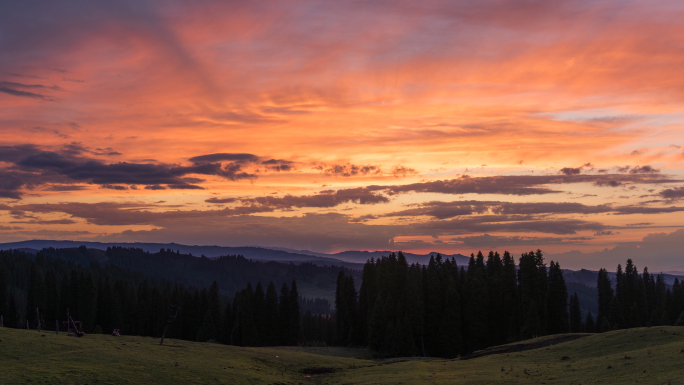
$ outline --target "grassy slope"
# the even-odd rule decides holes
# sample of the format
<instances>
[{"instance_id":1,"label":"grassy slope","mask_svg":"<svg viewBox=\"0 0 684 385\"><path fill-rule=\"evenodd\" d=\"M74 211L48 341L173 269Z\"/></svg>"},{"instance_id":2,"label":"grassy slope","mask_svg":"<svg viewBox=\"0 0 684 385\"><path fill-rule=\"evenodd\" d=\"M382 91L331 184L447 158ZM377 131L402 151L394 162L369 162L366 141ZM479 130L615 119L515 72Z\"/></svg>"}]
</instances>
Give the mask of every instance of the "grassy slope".
<instances>
[{"instance_id":1,"label":"grassy slope","mask_svg":"<svg viewBox=\"0 0 684 385\"><path fill-rule=\"evenodd\" d=\"M594 335L548 347L516 353L493 355L463 361L441 360L414 360L348 371L343 377L325 379L331 384L362 383L424 384L578 384L684 384L684 327L655 327L624 330Z\"/></svg>"},{"instance_id":2,"label":"grassy slope","mask_svg":"<svg viewBox=\"0 0 684 385\"><path fill-rule=\"evenodd\" d=\"M136 337L113 337L106 335L88 335L82 338L68 337L63 333L58 334L0 328L0 384L30 383L37 384L121 384L131 383L148 384L154 383L163 384L181 383L186 384L292 384L306 379L298 370L310 367L330 367L342 369L374 363L367 361L266 348L244 348L167 339L164 346L159 346L159 339Z\"/></svg>"},{"instance_id":3,"label":"grassy slope","mask_svg":"<svg viewBox=\"0 0 684 385\"><path fill-rule=\"evenodd\" d=\"M160 347L157 339L134 337L117 338L103 335L89 335L81 339L33 331L0 329L0 384L29 383L38 384L205 383L248 384L311 384L348 384L371 383L406 384L440 383L473 384L507 383L514 384L613 384L617 383L660 384L684 384L684 327L655 327L626 330L594 335L548 347L516 353L507 353L466 360L416 359L376 362L352 357L366 357L367 353L360 349L356 355L353 349L314 348L307 354L308 348L243 348L169 340L168 346ZM337 373L305 377L300 370L317 367L337 368Z\"/></svg>"}]
</instances>

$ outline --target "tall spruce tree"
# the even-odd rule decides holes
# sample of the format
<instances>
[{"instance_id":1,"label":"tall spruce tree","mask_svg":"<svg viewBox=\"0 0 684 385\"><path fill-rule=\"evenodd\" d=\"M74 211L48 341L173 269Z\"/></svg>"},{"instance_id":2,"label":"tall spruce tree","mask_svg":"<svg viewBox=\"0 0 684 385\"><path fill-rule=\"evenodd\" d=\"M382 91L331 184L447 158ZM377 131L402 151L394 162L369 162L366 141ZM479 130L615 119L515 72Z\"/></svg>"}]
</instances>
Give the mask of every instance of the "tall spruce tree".
<instances>
[{"instance_id":1,"label":"tall spruce tree","mask_svg":"<svg viewBox=\"0 0 684 385\"><path fill-rule=\"evenodd\" d=\"M441 254L435 256L431 256L428 264L423 274L423 287L425 310L425 345L428 356L435 356L439 353L438 349L440 342L439 328L441 321L441 317L444 307L444 286L442 281L441 272L443 265ZM388 292L385 297L390 295Z\"/></svg>"},{"instance_id":2,"label":"tall spruce tree","mask_svg":"<svg viewBox=\"0 0 684 385\"><path fill-rule=\"evenodd\" d=\"M389 322L388 317L389 312L385 309L392 307L388 304L392 301L391 294L386 290L382 290L378 295L373 308L373 312L368 321L368 345L371 350L378 351L382 346L386 333L386 328Z\"/></svg>"},{"instance_id":3,"label":"tall spruce tree","mask_svg":"<svg viewBox=\"0 0 684 385\"><path fill-rule=\"evenodd\" d=\"M568 298L568 292L560 265L551 261L549 268L548 281L549 282L547 299L548 319L548 323L547 330L548 334L568 333L569 329Z\"/></svg>"},{"instance_id":4,"label":"tall spruce tree","mask_svg":"<svg viewBox=\"0 0 684 385\"><path fill-rule=\"evenodd\" d=\"M286 283L284 283L280 290L279 307L279 317L280 343L282 345L289 345L290 338L289 333L291 332L292 328L290 323L292 318L290 315L291 306L290 305L290 291Z\"/></svg>"},{"instance_id":5,"label":"tall spruce tree","mask_svg":"<svg viewBox=\"0 0 684 385\"><path fill-rule=\"evenodd\" d=\"M247 288L241 292L241 295L235 301L239 303L237 314L241 327L241 346L258 346L259 342L259 333L256 325L253 306L254 302L254 291L250 282L248 283Z\"/></svg>"},{"instance_id":6,"label":"tall spruce tree","mask_svg":"<svg viewBox=\"0 0 684 385\"><path fill-rule=\"evenodd\" d=\"M222 327L221 340L222 343L227 344L234 345L232 332L234 325L234 317L232 311L232 304L228 303L224 310L223 323Z\"/></svg>"},{"instance_id":7,"label":"tall spruce tree","mask_svg":"<svg viewBox=\"0 0 684 385\"><path fill-rule=\"evenodd\" d=\"M405 301L406 311L406 318L403 325L409 329L409 335L414 341L413 345L417 347L421 355L425 356L424 340L425 330L425 319L424 321L425 312L423 300L423 290L421 282L421 268L417 265L412 265L409 269L405 287L404 287L406 302ZM460 315L461 308L458 309Z\"/></svg>"},{"instance_id":8,"label":"tall spruce tree","mask_svg":"<svg viewBox=\"0 0 684 385\"><path fill-rule=\"evenodd\" d=\"M9 312L9 297L10 281L10 277L9 272L4 263L0 260L0 315L2 315L4 319L7 319Z\"/></svg>"},{"instance_id":9,"label":"tall spruce tree","mask_svg":"<svg viewBox=\"0 0 684 385\"><path fill-rule=\"evenodd\" d=\"M461 320L462 316L461 312L462 310L460 294L455 280L452 275L447 278L447 289L445 295L445 307L440 322L440 326L439 333L441 336L440 344L438 348L441 356L452 358L465 352L466 347L463 340L463 330Z\"/></svg>"},{"instance_id":10,"label":"tall spruce tree","mask_svg":"<svg viewBox=\"0 0 684 385\"><path fill-rule=\"evenodd\" d=\"M610 324L615 321L610 318L610 314L611 302L614 297L614 293L611 281L605 268L601 268L598 273L597 283L598 299L598 304L597 327L599 332L609 331L611 329L604 330L605 326Z\"/></svg>"},{"instance_id":11,"label":"tall spruce tree","mask_svg":"<svg viewBox=\"0 0 684 385\"><path fill-rule=\"evenodd\" d=\"M520 335L524 338L534 338L542 334L542 327L541 322L539 316L539 312L537 308L536 304L533 299L529 304L521 326Z\"/></svg>"},{"instance_id":12,"label":"tall spruce tree","mask_svg":"<svg viewBox=\"0 0 684 385\"><path fill-rule=\"evenodd\" d=\"M272 281L270 282L267 288L265 299L265 319L266 331L264 336L265 344L268 346L273 346L278 345L279 341L278 328L278 294Z\"/></svg>"},{"instance_id":13,"label":"tall spruce tree","mask_svg":"<svg viewBox=\"0 0 684 385\"><path fill-rule=\"evenodd\" d=\"M255 288L252 302L253 314L254 314L255 326L258 331L259 337L259 345L261 346L266 345L266 337L267 332L266 315L265 293L262 286L261 282L258 282Z\"/></svg>"},{"instance_id":14,"label":"tall spruce tree","mask_svg":"<svg viewBox=\"0 0 684 385\"><path fill-rule=\"evenodd\" d=\"M570 303L570 333L577 333L581 332L582 326L582 317L580 305L579 300L577 293L575 293L571 296Z\"/></svg>"},{"instance_id":15,"label":"tall spruce tree","mask_svg":"<svg viewBox=\"0 0 684 385\"><path fill-rule=\"evenodd\" d=\"M672 287L671 294L670 306L669 313L669 319L671 324L675 324L677 321L681 313L684 312L684 284L676 277Z\"/></svg>"},{"instance_id":16,"label":"tall spruce tree","mask_svg":"<svg viewBox=\"0 0 684 385\"><path fill-rule=\"evenodd\" d=\"M207 299L208 301L208 309L211 315L212 319L213 332L214 334L210 336L210 339L219 340L220 334L220 327L223 323L222 316L222 312L223 308L221 304L220 295L219 290L218 283L214 280L210 286Z\"/></svg>"},{"instance_id":17,"label":"tall spruce tree","mask_svg":"<svg viewBox=\"0 0 684 385\"><path fill-rule=\"evenodd\" d=\"M47 294L43 275L41 269L38 264L32 262L30 270L30 277L27 296L26 319L30 321L33 328L38 322L36 309L39 309L39 312L44 312L47 302Z\"/></svg>"},{"instance_id":18,"label":"tall spruce tree","mask_svg":"<svg viewBox=\"0 0 684 385\"><path fill-rule=\"evenodd\" d=\"M7 326L9 327L16 328L21 327L20 322L20 315L19 315L15 297L15 295L11 290L9 294L8 307L8 317Z\"/></svg>"},{"instance_id":19,"label":"tall spruce tree","mask_svg":"<svg viewBox=\"0 0 684 385\"><path fill-rule=\"evenodd\" d=\"M491 335L490 343L497 345L506 343L508 331L506 327L502 327L501 320L507 319L506 313L504 292L503 263L499 253L490 251L486 263L487 272L488 294L489 296L488 301L489 305L488 316L488 329Z\"/></svg>"},{"instance_id":20,"label":"tall spruce tree","mask_svg":"<svg viewBox=\"0 0 684 385\"><path fill-rule=\"evenodd\" d=\"M363 269L361 285L359 292L359 334L361 337L361 345L368 345L368 321L371 317L377 296L378 296L378 284L376 274L376 268L374 259L372 258L366 262ZM336 321L340 321L338 317Z\"/></svg>"},{"instance_id":21,"label":"tall spruce tree","mask_svg":"<svg viewBox=\"0 0 684 385\"><path fill-rule=\"evenodd\" d=\"M466 304L467 310L464 314L466 318L466 339L467 349L471 351L478 350L488 346L490 342L489 318L490 305L489 300L490 299L487 282L487 271L483 259L483 255L480 251L475 259L472 255L471 260L468 266L466 283L464 284L468 287Z\"/></svg>"},{"instance_id":22,"label":"tall spruce tree","mask_svg":"<svg viewBox=\"0 0 684 385\"><path fill-rule=\"evenodd\" d=\"M203 321L199 330L197 334L196 341L201 342L207 342L213 340L214 336L216 335L215 326L213 322L213 318L210 310L208 308L203 318Z\"/></svg>"},{"instance_id":23,"label":"tall spruce tree","mask_svg":"<svg viewBox=\"0 0 684 385\"><path fill-rule=\"evenodd\" d=\"M289 334L288 339L289 345L294 346L298 345L301 329L301 317L299 303L299 295L297 285L295 280L291 282L288 316L289 314Z\"/></svg>"},{"instance_id":24,"label":"tall spruce tree","mask_svg":"<svg viewBox=\"0 0 684 385\"><path fill-rule=\"evenodd\" d=\"M357 320L358 310L357 295L353 278L352 276L346 276L342 270L338 276L335 303L337 312L337 320L336 325L339 343L342 345L362 343L364 337L357 335L361 328L356 325L360 322Z\"/></svg>"},{"instance_id":25,"label":"tall spruce tree","mask_svg":"<svg viewBox=\"0 0 684 385\"><path fill-rule=\"evenodd\" d=\"M537 336L546 335L547 317L546 300L548 287L547 280L547 273L542 254L540 250L535 251L537 252L524 253L520 256L518 273L519 291L519 310L522 317L521 326L521 338L527 338ZM534 303L534 311L529 310ZM532 332L536 334L529 334Z\"/></svg>"},{"instance_id":26,"label":"tall spruce tree","mask_svg":"<svg viewBox=\"0 0 684 385\"><path fill-rule=\"evenodd\" d=\"M57 277L54 268L50 268L47 272L45 276L46 298L46 305L44 313L44 318L47 324L52 330L54 323L54 321L59 319L60 307L60 300L59 296L60 292L58 288Z\"/></svg>"},{"instance_id":27,"label":"tall spruce tree","mask_svg":"<svg viewBox=\"0 0 684 385\"><path fill-rule=\"evenodd\" d=\"M502 270L502 291L500 294L502 298L502 318L499 327L506 332L506 342L511 342L517 339L520 331L520 320L518 298L517 269L514 259L507 250L505 251L502 258L503 267Z\"/></svg>"},{"instance_id":28,"label":"tall spruce tree","mask_svg":"<svg viewBox=\"0 0 684 385\"><path fill-rule=\"evenodd\" d=\"M102 286L102 290L99 296L101 299L98 303L97 324L101 326L104 333L111 333L114 328L116 328L116 323L114 319L117 315L115 312L116 302L114 298L114 292L109 277L106 277Z\"/></svg>"},{"instance_id":29,"label":"tall spruce tree","mask_svg":"<svg viewBox=\"0 0 684 385\"><path fill-rule=\"evenodd\" d=\"M591 312L590 311L587 315L585 325L584 331L587 333L595 333L596 331L596 327L595 323L594 318Z\"/></svg>"}]
</instances>

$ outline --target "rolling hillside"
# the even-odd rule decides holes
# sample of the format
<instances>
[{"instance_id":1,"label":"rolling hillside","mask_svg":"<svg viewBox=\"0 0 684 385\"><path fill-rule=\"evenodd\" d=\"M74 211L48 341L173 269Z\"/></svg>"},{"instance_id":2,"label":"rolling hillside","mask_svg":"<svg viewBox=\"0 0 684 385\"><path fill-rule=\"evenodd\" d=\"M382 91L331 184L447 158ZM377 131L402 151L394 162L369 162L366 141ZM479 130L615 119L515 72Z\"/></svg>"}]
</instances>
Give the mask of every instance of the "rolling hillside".
<instances>
[{"instance_id":1,"label":"rolling hillside","mask_svg":"<svg viewBox=\"0 0 684 385\"><path fill-rule=\"evenodd\" d=\"M575 340L554 344L569 335L543 337L488 349L485 356L464 360L409 358L386 360L372 360L365 349L335 348L248 348L167 339L164 346L159 346L159 339L123 336L93 335L77 338L34 331L0 328L0 384L30 383L35 384L111 384L134 383L162 384L175 383L204 384L503 384L684 384L682 369L684 362L684 327L655 327L622 330L601 334L587 335Z\"/></svg>"}]
</instances>

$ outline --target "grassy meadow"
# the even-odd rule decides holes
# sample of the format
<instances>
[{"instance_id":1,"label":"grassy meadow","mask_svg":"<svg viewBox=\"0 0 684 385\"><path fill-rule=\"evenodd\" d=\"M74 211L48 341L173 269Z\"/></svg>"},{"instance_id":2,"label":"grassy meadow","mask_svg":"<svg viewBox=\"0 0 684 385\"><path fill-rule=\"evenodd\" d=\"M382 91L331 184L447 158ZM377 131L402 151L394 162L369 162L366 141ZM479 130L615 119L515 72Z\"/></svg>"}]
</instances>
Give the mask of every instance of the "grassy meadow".
<instances>
[{"instance_id":1,"label":"grassy meadow","mask_svg":"<svg viewBox=\"0 0 684 385\"><path fill-rule=\"evenodd\" d=\"M623 330L593 335L549 346L558 336L545 337L492 349L486 353L498 353L465 360L426 359L420 358L373 360L367 350L346 348L311 348L293 347L271 348L246 348L166 339L164 346L159 346L159 339L126 336L88 335L80 339L52 333L1 328L0 333L0 384L124 384L128 383L157 384L183 383L192 384L505 384L684 384L684 327L654 327Z\"/></svg>"}]
</instances>

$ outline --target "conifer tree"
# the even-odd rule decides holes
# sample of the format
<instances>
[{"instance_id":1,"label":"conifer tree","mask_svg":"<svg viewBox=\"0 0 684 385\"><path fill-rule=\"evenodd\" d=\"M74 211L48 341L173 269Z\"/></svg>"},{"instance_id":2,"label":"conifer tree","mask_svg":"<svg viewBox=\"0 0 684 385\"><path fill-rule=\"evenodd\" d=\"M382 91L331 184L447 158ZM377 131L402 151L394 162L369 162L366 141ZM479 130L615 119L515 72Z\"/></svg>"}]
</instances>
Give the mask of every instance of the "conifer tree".
<instances>
[{"instance_id":1,"label":"conifer tree","mask_svg":"<svg viewBox=\"0 0 684 385\"><path fill-rule=\"evenodd\" d=\"M54 321L59 319L60 307L60 300L59 296L60 292L57 283L57 277L54 269L50 267L45 276L46 298L46 304L44 318L48 325L52 328Z\"/></svg>"},{"instance_id":2,"label":"conifer tree","mask_svg":"<svg viewBox=\"0 0 684 385\"><path fill-rule=\"evenodd\" d=\"M410 326L406 326L405 320L396 320L389 323L386 328L384 341L382 345L382 353L387 356L394 357L414 356L416 350L414 342L410 337Z\"/></svg>"},{"instance_id":3,"label":"conifer tree","mask_svg":"<svg viewBox=\"0 0 684 385\"><path fill-rule=\"evenodd\" d=\"M596 327L595 322L593 316L591 312L589 312L586 319L584 331L587 333L595 333L596 331Z\"/></svg>"},{"instance_id":4,"label":"conifer tree","mask_svg":"<svg viewBox=\"0 0 684 385\"><path fill-rule=\"evenodd\" d=\"M424 299L421 281L421 271L420 267L416 265L412 265L409 270L404 289L406 301L406 319L403 326L409 329L409 337L414 340L413 345L416 345L419 350L421 355L425 355L424 343L425 327L425 322L424 318L425 314L423 299Z\"/></svg>"},{"instance_id":5,"label":"conifer tree","mask_svg":"<svg viewBox=\"0 0 684 385\"><path fill-rule=\"evenodd\" d=\"M678 317L675 323L675 326L684 326L684 311L682 311Z\"/></svg>"},{"instance_id":6,"label":"conifer tree","mask_svg":"<svg viewBox=\"0 0 684 385\"><path fill-rule=\"evenodd\" d=\"M358 310L357 295L354 282L353 277L345 275L341 270L338 276L335 302L337 313L337 320L336 325L339 343L343 345L353 343L357 344L362 342L363 338L357 334L361 328L357 327L358 322L357 319Z\"/></svg>"},{"instance_id":7,"label":"conifer tree","mask_svg":"<svg viewBox=\"0 0 684 385\"><path fill-rule=\"evenodd\" d=\"M392 301L391 296L386 290L382 290L375 301L375 304L373 308L373 312L368 322L368 345L370 349L377 351L381 348L386 332L386 328L389 322L388 320L386 308L388 303Z\"/></svg>"},{"instance_id":8,"label":"conifer tree","mask_svg":"<svg viewBox=\"0 0 684 385\"><path fill-rule=\"evenodd\" d=\"M348 343L349 337L349 332L351 320L349 318L349 312L347 308L347 303L345 289L346 283L344 271L340 270L336 282L335 303L337 320L336 325L338 340L341 345L344 346Z\"/></svg>"},{"instance_id":9,"label":"conifer tree","mask_svg":"<svg viewBox=\"0 0 684 385\"><path fill-rule=\"evenodd\" d=\"M628 327L630 321L628 311L631 306L631 301L632 299L630 295L629 285L626 279L626 275L622 268L621 264L618 264L616 274L615 297L616 306L615 312L614 323L619 325L621 328Z\"/></svg>"},{"instance_id":10,"label":"conifer tree","mask_svg":"<svg viewBox=\"0 0 684 385\"><path fill-rule=\"evenodd\" d=\"M361 337L361 345L368 345L368 321L371 317L377 296L378 296L375 261L372 258L366 262L363 269L361 285L359 292L359 333Z\"/></svg>"},{"instance_id":11,"label":"conifer tree","mask_svg":"<svg viewBox=\"0 0 684 385\"><path fill-rule=\"evenodd\" d=\"M548 289L546 268L541 251L537 250L537 252L523 253L519 261L518 278L519 305L520 313L523 317L521 324L521 338L529 338L534 335L539 336L544 335L546 330L547 320L546 298ZM536 314L530 310L533 302ZM530 334L531 331L536 334Z\"/></svg>"},{"instance_id":12,"label":"conifer tree","mask_svg":"<svg viewBox=\"0 0 684 385\"><path fill-rule=\"evenodd\" d=\"M613 300L614 294L609 276L606 269L601 268L598 273L597 283L598 299L598 314L597 318L598 322L598 331L601 332L609 331L611 329L604 330L605 325L610 325L610 315L611 301Z\"/></svg>"},{"instance_id":13,"label":"conifer tree","mask_svg":"<svg viewBox=\"0 0 684 385\"><path fill-rule=\"evenodd\" d=\"M273 346L278 345L279 339L278 330L278 294L272 281L270 282L267 289L265 297L265 322L266 326L265 343L268 346Z\"/></svg>"},{"instance_id":14,"label":"conifer tree","mask_svg":"<svg viewBox=\"0 0 684 385\"><path fill-rule=\"evenodd\" d=\"M490 251L486 261L488 292L489 297L488 300L489 305L488 314L488 329L491 334L491 343L497 345L505 343L507 338L507 328L501 326L501 321L507 319L505 311L504 297L503 288L504 284L503 279L503 262L498 252Z\"/></svg>"},{"instance_id":15,"label":"conifer tree","mask_svg":"<svg viewBox=\"0 0 684 385\"><path fill-rule=\"evenodd\" d=\"M250 282L248 283L247 288L243 290L239 298L239 306L237 311L242 332L241 339L241 346L258 346L260 336L259 336L255 321L253 305L254 303L254 292Z\"/></svg>"},{"instance_id":16,"label":"conifer tree","mask_svg":"<svg viewBox=\"0 0 684 385\"><path fill-rule=\"evenodd\" d=\"M300 316L301 318L299 303L299 295L296 282L297 281L293 280L291 285L290 292L289 309L288 311L290 319L289 320L289 345L294 346L298 345L301 329L301 323Z\"/></svg>"},{"instance_id":17,"label":"conifer tree","mask_svg":"<svg viewBox=\"0 0 684 385\"><path fill-rule=\"evenodd\" d=\"M567 288L565 282L562 271L559 264L551 261L549 268L548 280L549 286L547 299L548 319L548 323L547 330L549 334L567 333L569 329L568 298Z\"/></svg>"},{"instance_id":18,"label":"conifer tree","mask_svg":"<svg viewBox=\"0 0 684 385\"><path fill-rule=\"evenodd\" d=\"M510 342L517 339L520 331L520 321L518 297L517 270L514 259L507 250L505 251L502 258L503 267L502 270L502 292L499 294L502 298L502 318L499 326L506 335L506 342Z\"/></svg>"},{"instance_id":19,"label":"conifer tree","mask_svg":"<svg viewBox=\"0 0 684 385\"><path fill-rule=\"evenodd\" d=\"M8 307L8 317L7 326L14 328L21 327L18 322L20 321L16 302L14 293L11 290L9 294Z\"/></svg>"},{"instance_id":20,"label":"conifer tree","mask_svg":"<svg viewBox=\"0 0 684 385\"><path fill-rule=\"evenodd\" d=\"M198 310L197 308L199 299L199 295L197 289L191 290L189 289L185 294L181 305L182 311L180 315L181 333L183 339L190 340L196 340L196 331L193 335L193 330L195 327L195 322L194 318Z\"/></svg>"},{"instance_id":21,"label":"conifer tree","mask_svg":"<svg viewBox=\"0 0 684 385\"><path fill-rule=\"evenodd\" d=\"M79 303L79 295L81 283L79 279L79 273L77 269L72 269L69 280L69 294L67 298L67 307L69 310L70 316L75 320L80 320Z\"/></svg>"},{"instance_id":22,"label":"conifer tree","mask_svg":"<svg viewBox=\"0 0 684 385\"><path fill-rule=\"evenodd\" d=\"M117 316L114 312L116 308L113 290L109 277L106 277L102 286L101 299L98 303L97 324L101 326L102 330L106 333L110 333L115 327L116 329L114 318Z\"/></svg>"},{"instance_id":23,"label":"conifer tree","mask_svg":"<svg viewBox=\"0 0 684 385\"><path fill-rule=\"evenodd\" d=\"M669 313L670 323L675 324L679 316L684 310L684 284L676 277L672 287Z\"/></svg>"},{"instance_id":24,"label":"conifer tree","mask_svg":"<svg viewBox=\"0 0 684 385\"><path fill-rule=\"evenodd\" d=\"M280 290L279 307L279 313L278 317L279 321L280 339L280 345L289 345L290 338L289 334L292 330L290 322L291 322L290 309L291 309L290 302L290 291L286 283L284 283Z\"/></svg>"},{"instance_id":25,"label":"conifer tree","mask_svg":"<svg viewBox=\"0 0 684 385\"><path fill-rule=\"evenodd\" d=\"M460 294L458 291L457 285L453 277L448 277L447 289L445 295L445 305L440 322L440 328L439 333L441 337L440 342L439 351L442 356L452 358L464 352L465 348L463 341L461 317L461 305Z\"/></svg>"},{"instance_id":26,"label":"conifer tree","mask_svg":"<svg viewBox=\"0 0 684 385\"><path fill-rule=\"evenodd\" d=\"M234 325L234 319L232 311L231 303L228 303L224 311L221 343L227 344L234 345L232 334L233 329Z\"/></svg>"},{"instance_id":27,"label":"conifer tree","mask_svg":"<svg viewBox=\"0 0 684 385\"><path fill-rule=\"evenodd\" d=\"M4 263L0 260L0 314L6 319L9 313L9 299L10 279L9 272Z\"/></svg>"},{"instance_id":28,"label":"conifer tree","mask_svg":"<svg viewBox=\"0 0 684 385\"><path fill-rule=\"evenodd\" d=\"M38 308L40 312L44 312L47 301L47 295L43 275L40 267L36 263L32 263L30 270L30 277L27 295L26 319L31 321L30 324L37 324L37 318L36 308Z\"/></svg>"},{"instance_id":29,"label":"conifer tree","mask_svg":"<svg viewBox=\"0 0 684 385\"><path fill-rule=\"evenodd\" d=\"M465 315L467 319L466 339L468 350L472 351L481 349L489 345L489 340L490 332L488 327L489 317L488 311L489 309L489 297L486 282L481 275L476 273L471 276L470 272L466 283L469 289L468 294L467 310Z\"/></svg>"},{"instance_id":30,"label":"conifer tree","mask_svg":"<svg viewBox=\"0 0 684 385\"><path fill-rule=\"evenodd\" d=\"M69 281L70 283L69 275L65 273L62 277L60 288L59 303L59 309L57 318L63 321L67 320L66 319L66 310L68 306L68 302L70 294Z\"/></svg>"},{"instance_id":31,"label":"conifer tree","mask_svg":"<svg viewBox=\"0 0 684 385\"><path fill-rule=\"evenodd\" d=\"M439 332L441 317L444 307L443 300L444 286L441 279L441 275L440 271L443 266L441 254L437 254L436 257L431 256L428 264L423 274L423 287L425 311L425 342L427 354L431 356L437 355L436 352L438 349L440 339Z\"/></svg>"},{"instance_id":32,"label":"conifer tree","mask_svg":"<svg viewBox=\"0 0 684 385\"><path fill-rule=\"evenodd\" d=\"M577 333L581 332L582 322L582 316L581 312L580 305L577 293L575 293L571 296L570 303L570 333Z\"/></svg>"},{"instance_id":33,"label":"conifer tree","mask_svg":"<svg viewBox=\"0 0 684 385\"><path fill-rule=\"evenodd\" d=\"M521 337L525 339L533 338L541 335L542 330L542 326L539 317L539 312L537 308L536 304L533 299L529 304L526 312L520 333Z\"/></svg>"},{"instance_id":34,"label":"conifer tree","mask_svg":"<svg viewBox=\"0 0 684 385\"><path fill-rule=\"evenodd\" d=\"M219 340L220 335L220 331L219 327L223 324L222 316L222 312L223 308L221 304L218 283L214 280L210 287L208 291L207 299L208 303L208 311L210 312L212 319L212 323L214 326L214 333L210 338L215 340Z\"/></svg>"},{"instance_id":35,"label":"conifer tree","mask_svg":"<svg viewBox=\"0 0 684 385\"><path fill-rule=\"evenodd\" d=\"M215 327L213 322L213 318L210 310L208 308L203 318L203 321L196 337L196 341L201 342L207 342L213 339L216 334Z\"/></svg>"}]
</instances>

